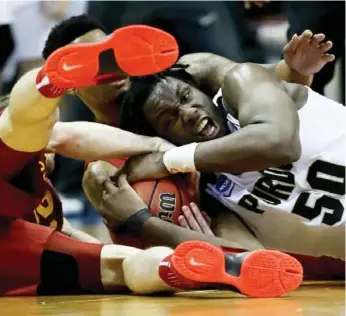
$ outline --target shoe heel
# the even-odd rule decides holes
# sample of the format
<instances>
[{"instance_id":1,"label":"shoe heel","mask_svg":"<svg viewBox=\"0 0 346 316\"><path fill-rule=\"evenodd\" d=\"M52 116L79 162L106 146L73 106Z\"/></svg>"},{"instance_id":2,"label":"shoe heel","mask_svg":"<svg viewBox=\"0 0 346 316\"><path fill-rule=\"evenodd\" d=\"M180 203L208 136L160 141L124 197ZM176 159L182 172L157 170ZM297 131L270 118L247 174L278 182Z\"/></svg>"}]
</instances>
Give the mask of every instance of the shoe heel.
<instances>
[{"instance_id":1,"label":"shoe heel","mask_svg":"<svg viewBox=\"0 0 346 316\"><path fill-rule=\"evenodd\" d=\"M115 31L113 41L114 52L117 63L124 72L132 76L141 76L150 75L164 70L172 66L177 61L179 54L178 44L173 36L159 29L158 29L144 25L131 25Z\"/></svg>"},{"instance_id":2,"label":"shoe heel","mask_svg":"<svg viewBox=\"0 0 346 316\"><path fill-rule=\"evenodd\" d=\"M242 263L240 277L238 284L238 288L243 294L254 297L276 297L281 296L299 287L303 279L303 270L301 264L294 258L286 254L281 252L263 249L251 252L248 254Z\"/></svg>"}]
</instances>

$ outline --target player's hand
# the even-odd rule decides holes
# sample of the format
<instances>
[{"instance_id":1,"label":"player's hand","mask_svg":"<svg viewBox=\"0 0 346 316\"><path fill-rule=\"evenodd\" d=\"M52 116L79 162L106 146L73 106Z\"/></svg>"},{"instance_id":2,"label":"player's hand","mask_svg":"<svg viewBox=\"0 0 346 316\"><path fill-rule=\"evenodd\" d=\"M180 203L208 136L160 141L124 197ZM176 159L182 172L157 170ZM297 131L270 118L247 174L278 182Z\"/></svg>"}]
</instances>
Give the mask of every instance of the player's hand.
<instances>
[{"instance_id":1,"label":"player's hand","mask_svg":"<svg viewBox=\"0 0 346 316\"><path fill-rule=\"evenodd\" d=\"M182 174L183 177L185 181L188 191L189 195L191 196L193 200L198 201L199 201L200 195L199 185L200 183L200 172L196 171L197 172L192 172L184 174Z\"/></svg>"},{"instance_id":2,"label":"player's hand","mask_svg":"<svg viewBox=\"0 0 346 316\"><path fill-rule=\"evenodd\" d=\"M162 151L157 153L147 154L138 156L134 156L127 160L125 164L118 173L112 180L115 180L121 174L127 174L127 180L132 183L144 180L151 180L164 178L170 175L170 173L167 169L163 162L163 155Z\"/></svg>"},{"instance_id":3,"label":"player's hand","mask_svg":"<svg viewBox=\"0 0 346 316\"><path fill-rule=\"evenodd\" d=\"M266 4L270 2L269 0L257 1L252 0L248 1L244 1L244 7L245 9L249 9L253 6L255 6L261 8Z\"/></svg>"},{"instance_id":4,"label":"player's hand","mask_svg":"<svg viewBox=\"0 0 346 316\"><path fill-rule=\"evenodd\" d=\"M147 208L147 206L141 198L136 192L129 184L127 180L126 175L122 174L118 179L117 184L116 184L109 180L106 180L103 185L105 190L102 198L100 207L99 211L105 220L106 226L111 229L115 229L123 222L143 208Z\"/></svg>"},{"instance_id":5,"label":"player's hand","mask_svg":"<svg viewBox=\"0 0 346 316\"><path fill-rule=\"evenodd\" d=\"M292 39L287 43L283 50L284 58L288 66L299 74L305 76L310 76L320 71L327 63L332 62L336 57L332 54L328 54L333 45L331 41L324 42L326 36L322 33L313 35L313 33L309 30L305 30L299 37L297 34L293 35Z\"/></svg>"},{"instance_id":6,"label":"player's hand","mask_svg":"<svg viewBox=\"0 0 346 316\"><path fill-rule=\"evenodd\" d=\"M183 206L182 209L183 215L180 215L178 219L180 226L194 231L204 233L204 234L214 236L214 234L210 228L211 224L211 220L205 211L203 213L195 203L190 203L190 205L188 206Z\"/></svg>"}]
</instances>

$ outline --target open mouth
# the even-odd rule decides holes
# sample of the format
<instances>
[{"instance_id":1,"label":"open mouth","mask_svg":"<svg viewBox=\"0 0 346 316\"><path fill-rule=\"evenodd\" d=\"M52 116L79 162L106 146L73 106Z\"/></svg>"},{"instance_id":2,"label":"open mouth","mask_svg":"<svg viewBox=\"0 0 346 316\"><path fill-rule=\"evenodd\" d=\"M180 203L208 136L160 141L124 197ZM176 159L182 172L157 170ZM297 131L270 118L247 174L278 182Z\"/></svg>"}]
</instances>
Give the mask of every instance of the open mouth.
<instances>
[{"instance_id":1,"label":"open mouth","mask_svg":"<svg viewBox=\"0 0 346 316\"><path fill-rule=\"evenodd\" d=\"M199 136L205 138L212 138L217 135L217 134L219 131L219 127L215 124L213 120L207 117L205 117L199 121L196 127L196 128L198 135Z\"/></svg>"}]
</instances>

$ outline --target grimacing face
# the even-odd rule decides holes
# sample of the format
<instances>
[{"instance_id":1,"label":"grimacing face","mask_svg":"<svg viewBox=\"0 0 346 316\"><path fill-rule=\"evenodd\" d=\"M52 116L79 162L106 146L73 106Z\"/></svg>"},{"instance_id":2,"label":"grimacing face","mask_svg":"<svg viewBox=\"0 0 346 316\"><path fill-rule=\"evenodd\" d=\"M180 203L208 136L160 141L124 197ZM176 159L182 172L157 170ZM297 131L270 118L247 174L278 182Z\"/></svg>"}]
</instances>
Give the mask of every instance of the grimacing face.
<instances>
[{"instance_id":1,"label":"grimacing face","mask_svg":"<svg viewBox=\"0 0 346 316\"><path fill-rule=\"evenodd\" d=\"M179 145L188 144L194 142L201 142L221 137L225 135L226 131L223 118L218 108L212 102L211 98L200 90L189 83L183 81L172 77L166 77L157 84L146 101L143 106L143 113L150 124L159 136Z\"/></svg>"}]
</instances>

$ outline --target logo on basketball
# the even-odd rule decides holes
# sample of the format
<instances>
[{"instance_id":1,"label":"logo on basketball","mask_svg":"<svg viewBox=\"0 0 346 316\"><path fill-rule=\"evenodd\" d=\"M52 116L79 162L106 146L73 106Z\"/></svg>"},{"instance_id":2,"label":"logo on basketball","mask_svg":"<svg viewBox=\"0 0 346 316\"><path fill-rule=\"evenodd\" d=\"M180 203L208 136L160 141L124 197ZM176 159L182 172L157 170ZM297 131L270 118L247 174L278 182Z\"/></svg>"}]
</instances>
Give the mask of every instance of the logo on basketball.
<instances>
[{"instance_id":1,"label":"logo on basketball","mask_svg":"<svg viewBox=\"0 0 346 316\"><path fill-rule=\"evenodd\" d=\"M163 220L174 223L173 222L173 216L176 206L176 194L174 193L161 193L159 197L159 210L158 217Z\"/></svg>"}]
</instances>

